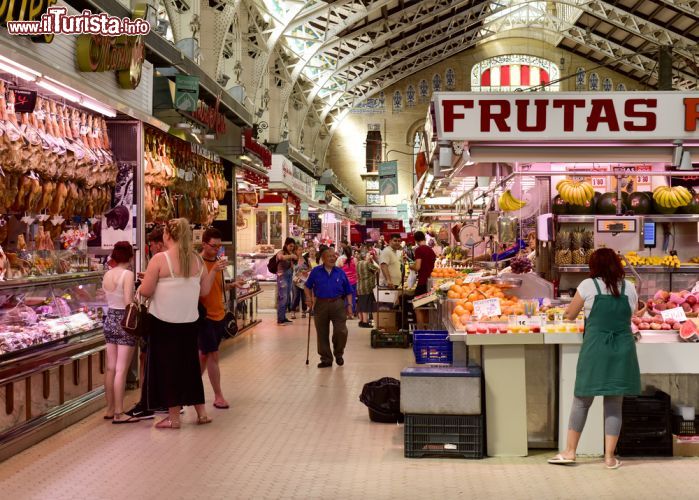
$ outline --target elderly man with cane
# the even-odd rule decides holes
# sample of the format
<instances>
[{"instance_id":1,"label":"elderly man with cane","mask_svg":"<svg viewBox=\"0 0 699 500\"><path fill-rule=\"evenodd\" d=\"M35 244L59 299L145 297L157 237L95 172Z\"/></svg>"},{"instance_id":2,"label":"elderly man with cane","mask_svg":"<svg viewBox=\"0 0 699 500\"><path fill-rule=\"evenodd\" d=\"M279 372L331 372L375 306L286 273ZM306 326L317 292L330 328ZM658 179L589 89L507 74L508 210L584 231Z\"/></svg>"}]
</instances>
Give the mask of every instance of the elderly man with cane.
<instances>
[{"instance_id":1,"label":"elderly man with cane","mask_svg":"<svg viewBox=\"0 0 699 500\"><path fill-rule=\"evenodd\" d=\"M346 322L348 317L352 318L352 290L345 272L340 268L335 266L337 259L337 252L333 249L328 248L323 250L320 256L323 265L315 267L311 272L305 284L306 301L313 314L317 336L317 349L321 359L318 368L331 367L333 362L333 354L338 365L342 366L344 362L343 356L348 334ZM333 325L332 350L330 344L330 321Z\"/></svg>"}]
</instances>

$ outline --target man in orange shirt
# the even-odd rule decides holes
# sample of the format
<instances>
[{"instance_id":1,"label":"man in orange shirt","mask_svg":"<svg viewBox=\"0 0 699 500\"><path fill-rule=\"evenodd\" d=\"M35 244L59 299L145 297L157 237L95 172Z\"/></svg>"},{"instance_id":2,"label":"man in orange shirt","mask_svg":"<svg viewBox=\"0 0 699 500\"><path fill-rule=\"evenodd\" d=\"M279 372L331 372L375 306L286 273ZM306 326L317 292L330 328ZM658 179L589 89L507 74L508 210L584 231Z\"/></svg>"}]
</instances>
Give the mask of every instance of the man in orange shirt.
<instances>
[{"instance_id":1,"label":"man in orange shirt","mask_svg":"<svg viewBox=\"0 0 699 500\"><path fill-rule=\"evenodd\" d=\"M199 299L201 303L206 309L207 316L199 330L199 340L200 362L202 374L207 371L215 395L214 406L220 409L226 409L230 406L222 394L219 361L219 346L225 332L225 300L224 289L225 283L223 272L219 272L220 278L215 280L208 295ZM209 228L204 233L202 239L202 249L201 254L208 271L215 267L219 261L218 254L222 246L221 241L221 232L214 228ZM233 287L238 285L233 283Z\"/></svg>"}]
</instances>

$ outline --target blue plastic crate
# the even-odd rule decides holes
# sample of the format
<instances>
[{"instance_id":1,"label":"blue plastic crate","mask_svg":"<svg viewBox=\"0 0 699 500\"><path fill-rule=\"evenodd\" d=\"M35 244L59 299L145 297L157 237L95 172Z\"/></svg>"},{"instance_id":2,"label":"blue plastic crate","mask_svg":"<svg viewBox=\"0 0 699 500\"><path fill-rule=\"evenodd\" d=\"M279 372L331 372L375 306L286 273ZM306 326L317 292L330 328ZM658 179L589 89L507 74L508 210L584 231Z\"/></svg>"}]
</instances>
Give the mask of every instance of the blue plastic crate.
<instances>
[{"instance_id":1,"label":"blue plastic crate","mask_svg":"<svg viewBox=\"0 0 699 500\"><path fill-rule=\"evenodd\" d=\"M422 331L418 330L413 332L413 348L417 364L425 364L429 363L440 364L451 364L453 360L453 348L452 343L448 338L448 331L444 330L436 330Z\"/></svg>"}]
</instances>

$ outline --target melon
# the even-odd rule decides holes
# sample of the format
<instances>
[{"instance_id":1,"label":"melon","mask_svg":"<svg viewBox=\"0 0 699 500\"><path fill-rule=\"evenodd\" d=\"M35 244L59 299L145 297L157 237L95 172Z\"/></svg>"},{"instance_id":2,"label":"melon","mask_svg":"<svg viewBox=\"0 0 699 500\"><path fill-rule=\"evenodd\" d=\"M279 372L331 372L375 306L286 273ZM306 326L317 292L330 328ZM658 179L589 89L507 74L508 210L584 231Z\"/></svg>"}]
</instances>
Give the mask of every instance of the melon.
<instances>
[{"instance_id":1,"label":"melon","mask_svg":"<svg viewBox=\"0 0 699 500\"><path fill-rule=\"evenodd\" d=\"M678 208L678 213L685 214L699 214L699 193L695 192L690 189L690 191L692 194L692 200L686 205Z\"/></svg>"},{"instance_id":2,"label":"melon","mask_svg":"<svg viewBox=\"0 0 699 500\"><path fill-rule=\"evenodd\" d=\"M685 321L680 328L679 333L680 338L684 341L695 341L699 339L697 327L693 321Z\"/></svg>"},{"instance_id":3,"label":"melon","mask_svg":"<svg viewBox=\"0 0 699 500\"><path fill-rule=\"evenodd\" d=\"M652 213L652 199L650 195L644 192L635 192L628 196L628 208L633 211L635 215L646 215Z\"/></svg>"},{"instance_id":4,"label":"melon","mask_svg":"<svg viewBox=\"0 0 699 500\"><path fill-rule=\"evenodd\" d=\"M590 200L585 202L583 205L569 204L568 208L569 214L574 215L591 215L595 213L595 206L596 206L594 197Z\"/></svg>"},{"instance_id":5,"label":"melon","mask_svg":"<svg viewBox=\"0 0 699 500\"><path fill-rule=\"evenodd\" d=\"M619 202L616 193L603 193L599 199L596 206L596 213L603 215L613 215L617 213L617 206ZM622 207L621 211L623 214L626 210L626 206L624 206L622 201ZM623 195L622 198L623 201Z\"/></svg>"},{"instance_id":6,"label":"melon","mask_svg":"<svg viewBox=\"0 0 699 500\"><path fill-rule=\"evenodd\" d=\"M569 213L569 207L568 203L563 200L559 194L553 198L552 203L552 213L558 215L564 215Z\"/></svg>"},{"instance_id":7,"label":"melon","mask_svg":"<svg viewBox=\"0 0 699 500\"><path fill-rule=\"evenodd\" d=\"M678 208L664 207L663 207L657 204L657 203L654 199L653 202L653 208L654 212L661 214L672 214L676 213L677 209Z\"/></svg>"}]
</instances>

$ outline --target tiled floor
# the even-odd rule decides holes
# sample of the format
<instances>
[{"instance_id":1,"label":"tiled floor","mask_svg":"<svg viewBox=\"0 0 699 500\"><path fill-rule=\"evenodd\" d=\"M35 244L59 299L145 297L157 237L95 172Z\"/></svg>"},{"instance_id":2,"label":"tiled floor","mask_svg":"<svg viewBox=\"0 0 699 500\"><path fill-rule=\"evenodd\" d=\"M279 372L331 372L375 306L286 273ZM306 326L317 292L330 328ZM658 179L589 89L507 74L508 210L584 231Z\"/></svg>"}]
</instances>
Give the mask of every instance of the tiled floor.
<instances>
[{"instance_id":1,"label":"tiled floor","mask_svg":"<svg viewBox=\"0 0 699 500\"><path fill-rule=\"evenodd\" d=\"M520 459L489 459L478 461L455 459L404 459L401 426L370 423L366 409L357 399L365 382L384 376L398 377L401 368L412 361L411 351L398 349L370 350L367 330L359 330L353 321L345 366L322 370L316 369L317 355L312 355L310 366L305 366L306 328L300 319L297 326L277 328L269 314L262 325L224 348L222 365L225 391L233 407L227 411L210 409L214 424L201 427L193 426L194 411L187 409L182 430L154 430L151 421L117 427L103 421L100 412L0 465L0 497L8 499L41 499L242 498L425 499L429 498L614 499L699 498L699 460L687 459L629 461L617 471L605 470L598 460L586 461L572 469L546 465L547 453Z\"/></svg>"}]
</instances>

